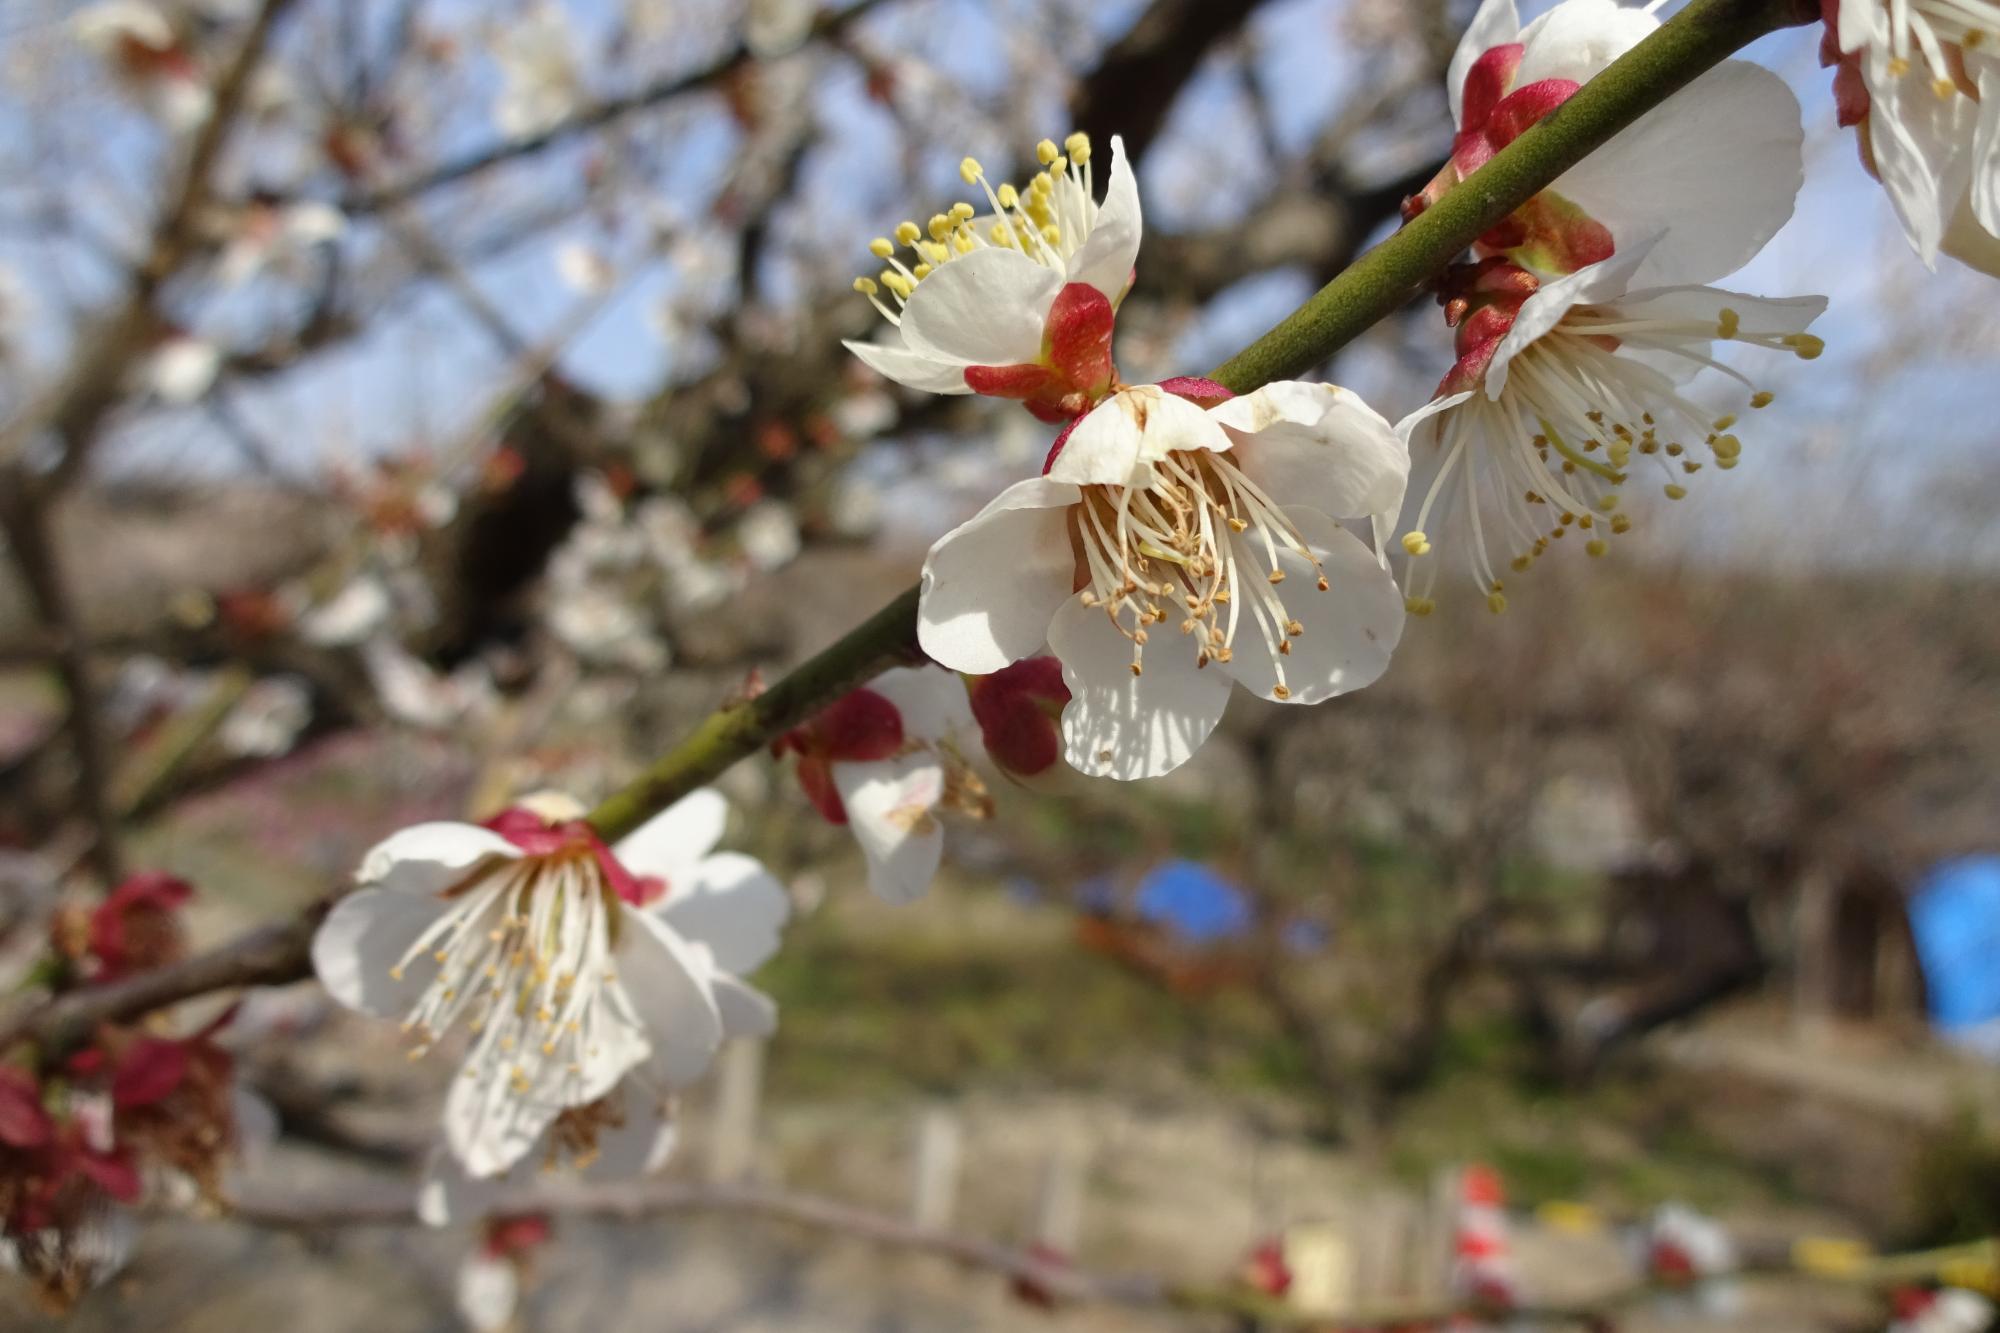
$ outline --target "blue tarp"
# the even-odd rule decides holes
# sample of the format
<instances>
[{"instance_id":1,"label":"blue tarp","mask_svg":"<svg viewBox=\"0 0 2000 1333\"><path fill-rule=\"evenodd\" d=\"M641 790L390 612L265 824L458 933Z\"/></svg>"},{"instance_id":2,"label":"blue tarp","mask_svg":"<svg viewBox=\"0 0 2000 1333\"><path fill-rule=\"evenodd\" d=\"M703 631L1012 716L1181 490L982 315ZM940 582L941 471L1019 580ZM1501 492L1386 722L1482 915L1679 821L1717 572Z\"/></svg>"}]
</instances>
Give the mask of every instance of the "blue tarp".
<instances>
[{"instance_id":1,"label":"blue tarp","mask_svg":"<svg viewBox=\"0 0 2000 1333\"><path fill-rule=\"evenodd\" d=\"M1209 944L1246 934L1252 928L1253 914L1247 895L1202 864L1179 860L1166 862L1148 872L1138 887L1135 905L1140 917L1163 926L1189 944Z\"/></svg>"},{"instance_id":2,"label":"blue tarp","mask_svg":"<svg viewBox=\"0 0 2000 1333\"><path fill-rule=\"evenodd\" d=\"M1941 863L1924 876L1911 902L1909 910L1916 951L1924 972L1930 1012L1935 1024L1947 1034L1962 1037L1984 1036L2000 1018L2000 855L1982 854Z\"/></svg>"}]
</instances>

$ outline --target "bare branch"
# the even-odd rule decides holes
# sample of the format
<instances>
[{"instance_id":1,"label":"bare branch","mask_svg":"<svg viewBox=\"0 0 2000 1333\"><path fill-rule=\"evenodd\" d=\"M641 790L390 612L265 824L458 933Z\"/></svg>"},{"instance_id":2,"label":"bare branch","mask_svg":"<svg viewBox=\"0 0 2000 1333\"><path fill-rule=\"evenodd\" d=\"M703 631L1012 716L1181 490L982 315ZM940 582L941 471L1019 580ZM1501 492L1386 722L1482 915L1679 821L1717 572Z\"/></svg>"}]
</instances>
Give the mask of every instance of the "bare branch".
<instances>
[{"instance_id":1,"label":"bare branch","mask_svg":"<svg viewBox=\"0 0 2000 1333\"><path fill-rule=\"evenodd\" d=\"M700 69L662 79L626 95L600 101L545 131L476 150L419 176L370 191L344 201L342 209L351 215L374 213L410 201L432 191L478 175L500 165L576 139L639 112L695 92L713 89L755 62L757 56L741 44L724 57ZM822 13L813 26L807 40L834 39L884 0L862 0L842 11Z\"/></svg>"}]
</instances>

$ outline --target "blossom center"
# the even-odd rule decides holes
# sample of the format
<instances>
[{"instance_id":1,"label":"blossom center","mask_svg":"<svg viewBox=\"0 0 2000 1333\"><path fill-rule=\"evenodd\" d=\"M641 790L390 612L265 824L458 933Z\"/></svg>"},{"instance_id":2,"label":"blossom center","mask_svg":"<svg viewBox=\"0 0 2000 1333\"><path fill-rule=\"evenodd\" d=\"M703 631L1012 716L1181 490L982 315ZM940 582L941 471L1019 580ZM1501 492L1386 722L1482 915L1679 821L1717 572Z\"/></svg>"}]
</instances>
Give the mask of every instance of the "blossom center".
<instances>
[{"instance_id":1,"label":"blossom center","mask_svg":"<svg viewBox=\"0 0 2000 1333\"><path fill-rule=\"evenodd\" d=\"M1931 77L1933 92L1947 100L1962 92L1977 101L1979 97L1977 83L1966 74L1964 54L1985 48L2000 52L2000 4L1990 0L1897 0L1886 5L1891 74L1902 78L1920 60Z\"/></svg>"},{"instance_id":2,"label":"blossom center","mask_svg":"<svg viewBox=\"0 0 2000 1333\"><path fill-rule=\"evenodd\" d=\"M1774 399L1739 372L1708 355L1710 342L1733 341L1815 359L1824 343L1809 333L1752 331L1732 307L1651 314L1607 304L1578 306L1566 313L1556 328L1514 355L1497 401L1480 388L1445 416L1439 432L1443 458L1403 547L1414 558L1429 553L1432 511L1460 500L1471 535L1471 569L1492 611L1506 609L1505 587L1494 564L1494 544L1515 573L1523 572L1572 530L1592 557L1605 555L1611 537L1629 532L1634 524L1618 507L1634 466L1654 466L1665 476L1664 493L1672 501L1687 497L1686 480L1711 463L1722 471L1735 468L1742 452L1735 414L1716 416L1686 398L1660 364L1675 359L1719 371L1750 389L1749 406L1761 409ZM1413 577L1408 610L1421 615L1433 609L1434 561ZM1500 531L1490 545L1480 511L1488 493L1500 503Z\"/></svg>"},{"instance_id":3,"label":"blossom center","mask_svg":"<svg viewBox=\"0 0 2000 1333\"><path fill-rule=\"evenodd\" d=\"M1312 564L1320 591L1331 586L1300 531L1225 453L1200 450L1170 452L1154 463L1155 481L1145 488L1086 484L1069 520L1077 562L1076 583L1086 606L1101 607L1133 646L1131 673L1141 675L1150 626L1167 623L1172 606L1181 633L1193 639L1197 668L1231 661L1239 632L1256 633L1270 653L1277 673L1276 697L1288 698L1282 661L1305 626L1289 609L1280 589L1287 576L1279 553L1288 551Z\"/></svg>"},{"instance_id":4,"label":"blossom center","mask_svg":"<svg viewBox=\"0 0 2000 1333\"><path fill-rule=\"evenodd\" d=\"M446 893L447 908L417 937L390 973L396 980L427 954L438 969L402 1025L414 1038L413 1060L461 1021L474 1041L464 1069L469 1077L505 1074L487 1085L521 1094L582 1075L585 1063L614 1028L640 1029L641 1024L618 982L613 964L622 899L587 846L575 842L554 853L485 862Z\"/></svg>"}]
</instances>

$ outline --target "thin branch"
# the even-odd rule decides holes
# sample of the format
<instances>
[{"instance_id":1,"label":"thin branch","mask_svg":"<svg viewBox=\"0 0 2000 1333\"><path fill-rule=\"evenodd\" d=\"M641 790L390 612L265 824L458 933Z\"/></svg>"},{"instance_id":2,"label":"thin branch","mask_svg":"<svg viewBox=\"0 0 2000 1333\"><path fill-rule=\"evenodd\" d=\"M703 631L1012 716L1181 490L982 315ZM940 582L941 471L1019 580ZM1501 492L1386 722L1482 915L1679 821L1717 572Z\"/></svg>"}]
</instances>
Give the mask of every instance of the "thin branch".
<instances>
[{"instance_id":1,"label":"thin branch","mask_svg":"<svg viewBox=\"0 0 2000 1333\"><path fill-rule=\"evenodd\" d=\"M632 1220L646 1217L705 1213L736 1216L823 1231L891 1249L926 1254L1007 1279L1023 1291L1054 1303L1109 1305L1145 1310L1227 1314L1269 1328L1338 1328L1353 1333L1402 1328L1450 1327L1465 1319L1524 1326L1602 1329L1616 1312L1668 1292L1687 1291L1690 1284L1643 1277L1570 1302L1498 1307L1462 1299L1414 1300L1337 1312L1307 1310L1236 1283L1183 1284L1149 1273L1103 1274L992 1240L936 1229L825 1197L743 1185L703 1185L656 1179L629 1182L538 1186L501 1201L493 1211ZM1945 1248L1808 1268L1786 1248L1755 1256L1719 1279L1794 1278L1861 1287L1883 1287L1930 1278L1958 1267L1992 1264L2000 1255L2000 1242L1980 1241ZM285 1230L418 1225L415 1199L406 1187L361 1194L237 1194L229 1214L239 1221Z\"/></svg>"},{"instance_id":2,"label":"thin branch","mask_svg":"<svg viewBox=\"0 0 2000 1333\"><path fill-rule=\"evenodd\" d=\"M94 833L88 857L107 889L120 878L118 820L111 794L110 762L100 706L91 672L89 646L50 527L52 505L38 494L39 489L17 470L0 476L0 523L39 620L54 645L53 661L66 699L66 724L75 765L73 805Z\"/></svg>"},{"instance_id":3,"label":"thin branch","mask_svg":"<svg viewBox=\"0 0 2000 1333\"><path fill-rule=\"evenodd\" d=\"M482 173L503 164L573 140L632 115L680 97L719 86L757 60L748 47L739 45L724 57L699 69L659 80L628 94L598 102L547 130L476 150L419 176L344 200L342 210L354 216L381 211ZM834 39L884 0L862 0L844 10L823 12L813 25L807 40Z\"/></svg>"}]
</instances>

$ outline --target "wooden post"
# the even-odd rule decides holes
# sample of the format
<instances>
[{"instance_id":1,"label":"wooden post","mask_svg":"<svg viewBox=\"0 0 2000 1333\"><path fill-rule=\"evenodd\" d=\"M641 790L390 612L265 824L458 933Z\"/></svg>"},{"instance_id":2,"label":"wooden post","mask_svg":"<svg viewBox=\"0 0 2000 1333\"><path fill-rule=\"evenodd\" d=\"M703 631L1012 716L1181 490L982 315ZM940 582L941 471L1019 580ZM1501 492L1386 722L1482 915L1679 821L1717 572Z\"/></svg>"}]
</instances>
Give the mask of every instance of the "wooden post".
<instances>
[{"instance_id":1,"label":"wooden post","mask_svg":"<svg viewBox=\"0 0 2000 1333\"><path fill-rule=\"evenodd\" d=\"M755 1159L765 1045L762 1040L738 1039L726 1043L721 1054L713 1105L707 1176L712 1183L728 1183L742 1180L751 1174Z\"/></svg>"},{"instance_id":2,"label":"wooden post","mask_svg":"<svg viewBox=\"0 0 2000 1333\"><path fill-rule=\"evenodd\" d=\"M1077 1254L1081 1235L1086 1166L1084 1154L1073 1143L1059 1142L1051 1152L1044 1166L1032 1231L1035 1242L1072 1257Z\"/></svg>"},{"instance_id":3,"label":"wooden post","mask_svg":"<svg viewBox=\"0 0 2000 1333\"><path fill-rule=\"evenodd\" d=\"M962 1151L962 1129L956 1116L946 1108L936 1108L926 1112L919 1123L913 1173L911 1216L916 1226L933 1229L949 1228L954 1214Z\"/></svg>"}]
</instances>

